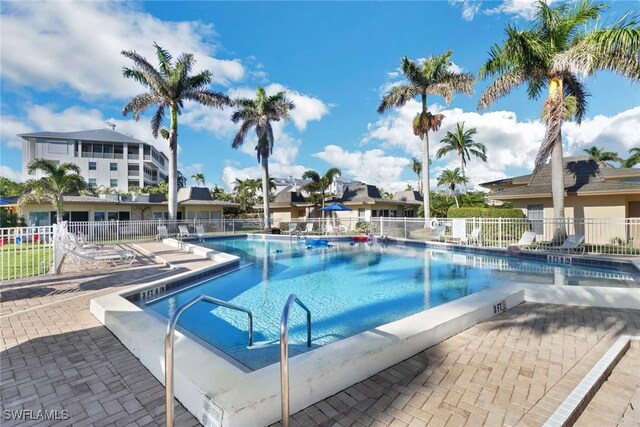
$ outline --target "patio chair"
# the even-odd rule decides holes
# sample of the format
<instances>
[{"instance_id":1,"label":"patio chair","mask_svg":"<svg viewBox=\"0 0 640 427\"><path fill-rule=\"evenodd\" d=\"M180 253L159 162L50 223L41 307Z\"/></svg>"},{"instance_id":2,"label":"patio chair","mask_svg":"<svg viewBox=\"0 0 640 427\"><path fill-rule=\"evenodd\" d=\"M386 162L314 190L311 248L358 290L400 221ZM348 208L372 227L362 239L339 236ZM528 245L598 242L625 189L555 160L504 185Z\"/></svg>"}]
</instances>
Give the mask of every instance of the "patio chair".
<instances>
[{"instance_id":1,"label":"patio chair","mask_svg":"<svg viewBox=\"0 0 640 427\"><path fill-rule=\"evenodd\" d=\"M310 223L307 223L303 232L305 234L311 234L313 233L314 223L312 222L308 222Z\"/></svg>"},{"instance_id":2,"label":"patio chair","mask_svg":"<svg viewBox=\"0 0 640 427\"><path fill-rule=\"evenodd\" d=\"M289 229L283 233L286 234L290 235L292 234L297 230L298 224L293 222L292 221L289 225Z\"/></svg>"},{"instance_id":3,"label":"patio chair","mask_svg":"<svg viewBox=\"0 0 640 427\"><path fill-rule=\"evenodd\" d=\"M85 241L83 237L82 238L80 234L76 235L72 233L68 232L67 235L68 239L77 246L83 249L99 249L103 247L103 245L98 243L89 243Z\"/></svg>"},{"instance_id":4,"label":"patio chair","mask_svg":"<svg viewBox=\"0 0 640 427\"><path fill-rule=\"evenodd\" d=\"M327 222L325 225L325 229L324 234L327 235L332 234L336 234L336 230L335 230L333 225L331 222Z\"/></svg>"},{"instance_id":5,"label":"patio chair","mask_svg":"<svg viewBox=\"0 0 640 427\"><path fill-rule=\"evenodd\" d=\"M168 233L167 227L163 225L164 226L157 226L158 233L156 236L156 240L160 240L165 238L169 238L170 237Z\"/></svg>"},{"instance_id":6,"label":"patio chair","mask_svg":"<svg viewBox=\"0 0 640 427\"><path fill-rule=\"evenodd\" d=\"M466 244L470 244L472 243L480 245L481 241L481 230L479 227L475 227L469 235L462 239L461 242Z\"/></svg>"},{"instance_id":7,"label":"patio chair","mask_svg":"<svg viewBox=\"0 0 640 427\"><path fill-rule=\"evenodd\" d=\"M430 233L429 236L429 240L441 240L446 236L444 236L446 229L446 225L436 225Z\"/></svg>"},{"instance_id":8,"label":"patio chair","mask_svg":"<svg viewBox=\"0 0 640 427\"><path fill-rule=\"evenodd\" d=\"M205 232L203 225L201 224L197 224L195 227L197 236L199 241L204 242Z\"/></svg>"},{"instance_id":9,"label":"patio chair","mask_svg":"<svg viewBox=\"0 0 640 427\"><path fill-rule=\"evenodd\" d=\"M530 248L533 244L535 240L536 236L536 232L534 231L528 230L530 231L525 231L518 242L514 246L520 249L523 249Z\"/></svg>"},{"instance_id":10,"label":"patio chair","mask_svg":"<svg viewBox=\"0 0 640 427\"><path fill-rule=\"evenodd\" d=\"M583 244L585 238L584 235L574 234L567 237L561 246L552 246L545 248L550 251L555 251L571 253L577 253L584 254L585 250L585 246Z\"/></svg>"},{"instance_id":11,"label":"patio chair","mask_svg":"<svg viewBox=\"0 0 640 427\"><path fill-rule=\"evenodd\" d=\"M192 235L189 231L187 225L183 225L178 225L178 231L179 229L178 237L181 239L187 237L191 237Z\"/></svg>"},{"instance_id":12,"label":"patio chair","mask_svg":"<svg viewBox=\"0 0 640 427\"><path fill-rule=\"evenodd\" d=\"M134 252L123 250L113 250L109 249L93 250L84 250L72 243L65 246L64 251L67 258L73 265L80 269L84 264L91 264L96 270L100 265L105 264L114 266L125 265L131 265L138 260Z\"/></svg>"}]
</instances>

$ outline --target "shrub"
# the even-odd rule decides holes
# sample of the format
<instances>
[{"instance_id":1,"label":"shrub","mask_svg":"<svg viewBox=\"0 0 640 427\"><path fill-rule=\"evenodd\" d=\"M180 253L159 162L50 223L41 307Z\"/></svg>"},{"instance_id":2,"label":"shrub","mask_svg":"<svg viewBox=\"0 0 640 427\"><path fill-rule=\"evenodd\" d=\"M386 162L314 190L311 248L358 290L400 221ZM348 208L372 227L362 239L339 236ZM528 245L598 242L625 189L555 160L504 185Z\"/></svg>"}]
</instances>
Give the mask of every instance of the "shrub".
<instances>
[{"instance_id":1,"label":"shrub","mask_svg":"<svg viewBox=\"0 0 640 427\"><path fill-rule=\"evenodd\" d=\"M372 223L365 221L360 221L355 224L355 229L357 232L367 234L375 231L375 225Z\"/></svg>"},{"instance_id":2,"label":"shrub","mask_svg":"<svg viewBox=\"0 0 640 427\"><path fill-rule=\"evenodd\" d=\"M487 208L475 207L460 207L462 208L450 207L447 213L447 218L525 218L524 214L520 209L491 207Z\"/></svg>"}]
</instances>

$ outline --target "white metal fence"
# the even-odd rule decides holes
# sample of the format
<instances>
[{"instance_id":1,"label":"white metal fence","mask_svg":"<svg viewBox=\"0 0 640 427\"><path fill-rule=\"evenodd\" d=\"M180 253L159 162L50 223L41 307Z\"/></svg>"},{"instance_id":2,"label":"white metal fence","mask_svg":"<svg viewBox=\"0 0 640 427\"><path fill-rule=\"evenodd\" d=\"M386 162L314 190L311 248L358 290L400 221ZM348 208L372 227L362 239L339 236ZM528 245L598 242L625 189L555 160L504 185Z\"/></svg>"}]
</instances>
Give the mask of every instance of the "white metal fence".
<instances>
[{"instance_id":1,"label":"white metal fence","mask_svg":"<svg viewBox=\"0 0 640 427\"><path fill-rule=\"evenodd\" d=\"M532 248L545 248L544 243L552 243L556 230L560 228L567 235L576 234L583 235L586 252L594 254L640 255L640 218L575 219L571 218L561 220L551 219L537 220L493 218L472 218L463 220L466 235L470 235L474 228L479 228L481 232L479 241L482 246L505 248L518 242L524 231L532 230L536 232L536 243ZM152 240L158 235L158 226L165 225L170 235L179 235L178 225L186 225L190 233L196 234L196 225L202 225L208 235L224 235L262 232L262 219L231 219L197 220L146 220L90 222L69 222L67 228L69 232L82 235L86 241L110 243ZM0 280L5 281L52 273L55 256L53 242L54 226L0 228ZM396 218L378 217L365 222L354 219L304 219L275 223L283 233L300 234L345 234L349 235L373 233L386 236L420 240L433 240L430 226L437 224L447 225L444 238L452 237L451 219L432 219L427 227L423 218Z\"/></svg>"},{"instance_id":2,"label":"white metal fence","mask_svg":"<svg viewBox=\"0 0 640 427\"><path fill-rule=\"evenodd\" d=\"M26 227L0 228L0 280L3 281L19 279L49 273L53 266L54 260L53 237L53 226L44 226L42 227Z\"/></svg>"}]
</instances>

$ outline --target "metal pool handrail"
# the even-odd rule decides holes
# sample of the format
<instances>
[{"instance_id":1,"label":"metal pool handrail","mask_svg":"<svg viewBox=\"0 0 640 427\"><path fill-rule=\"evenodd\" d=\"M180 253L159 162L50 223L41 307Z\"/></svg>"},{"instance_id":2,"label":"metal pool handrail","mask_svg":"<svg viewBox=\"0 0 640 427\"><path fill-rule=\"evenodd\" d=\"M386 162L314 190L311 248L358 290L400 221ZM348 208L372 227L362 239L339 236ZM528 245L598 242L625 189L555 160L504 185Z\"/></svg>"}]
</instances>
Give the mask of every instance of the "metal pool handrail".
<instances>
[{"instance_id":1,"label":"metal pool handrail","mask_svg":"<svg viewBox=\"0 0 640 427\"><path fill-rule=\"evenodd\" d=\"M173 406L174 390L174 374L173 376L174 354L173 348L174 344L174 334L178 319L182 313L201 300L215 305L247 313L248 315L248 338L249 346L253 346L253 316L251 311L245 308L205 295L199 295L186 302L176 309L168 323L167 331L165 339L165 394L166 416L166 427L174 427L174 410Z\"/></svg>"},{"instance_id":2,"label":"metal pool handrail","mask_svg":"<svg viewBox=\"0 0 640 427\"><path fill-rule=\"evenodd\" d=\"M297 298L295 294L291 294L288 299L283 309L280 326L280 351L281 391L282 427L289 427L290 423L289 416L289 385L288 362L288 326L290 309L294 302L306 311L307 315L307 347L311 347L311 311Z\"/></svg>"}]
</instances>

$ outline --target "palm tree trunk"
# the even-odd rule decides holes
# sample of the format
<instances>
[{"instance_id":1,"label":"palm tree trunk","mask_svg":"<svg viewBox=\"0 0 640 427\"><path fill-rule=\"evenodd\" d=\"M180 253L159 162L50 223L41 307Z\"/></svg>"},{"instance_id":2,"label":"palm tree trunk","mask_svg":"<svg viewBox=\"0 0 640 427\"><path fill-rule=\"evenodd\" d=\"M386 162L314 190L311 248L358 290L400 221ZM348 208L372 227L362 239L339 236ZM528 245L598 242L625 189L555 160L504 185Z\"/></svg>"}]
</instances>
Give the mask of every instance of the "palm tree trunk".
<instances>
[{"instance_id":1,"label":"palm tree trunk","mask_svg":"<svg viewBox=\"0 0 640 427\"><path fill-rule=\"evenodd\" d=\"M268 161L268 157L269 153L267 149L263 151L261 158L262 168L262 182L263 200L264 222L264 229L271 229L270 218L269 195L269 182Z\"/></svg>"},{"instance_id":2,"label":"palm tree trunk","mask_svg":"<svg viewBox=\"0 0 640 427\"><path fill-rule=\"evenodd\" d=\"M59 225L63 220L63 212L64 214L62 199L63 196L60 194L55 202L56 204L56 221Z\"/></svg>"},{"instance_id":3,"label":"palm tree trunk","mask_svg":"<svg viewBox=\"0 0 640 427\"><path fill-rule=\"evenodd\" d=\"M455 187L453 187L452 190L452 194L453 194L457 209L458 208L460 207L459 204L455 190Z\"/></svg>"},{"instance_id":4,"label":"palm tree trunk","mask_svg":"<svg viewBox=\"0 0 640 427\"><path fill-rule=\"evenodd\" d=\"M169 141L169 177L168 206L169 218L173 220L177 219L177 143L178 139L177 126L177 110L171 107L171 117Z\"/></svg>"},{"instance_id":5,"label":"palm tree trunk","mask_svg":"<svg viewBox=\"0 0 640 427\"><path fill-rule=\"evenodd\" d=\"M461 162L461 171L463 182L464 190L466 194L467 191L467 185L465 177L464 161L464 157L462 157Z\"/></svg>"},{"instance_id":6,"label":"palm tree trunk","mask_svg":"<svg viewBox=\"0 0 640 427\"><path fill-rule=\"evenodd\" d=\"M554 226L554 241L559 242L563 240L566 235L564 220L564 176L563 153L562 136L560 132L554 143L551 154L551 185L554 215L556 222ZM550 80L549 89L549 96L552 100L557 96L562 97L562 80L554 78ZM559 120L562 121L561 117ZM547 125L550 126L549 122Z\"/></svg>"},{"instance_id":7,"label":"palm tree trunk","mask_svg":"<svg viewBox=\"0 0 640 427\"><path fill-rule=\"evenodd\" d=\"M423 173L422 182L423 180L423 201L425 221L425 227L429 226L430 220L430 194L429 171L430 166L428 162L429 158L429 146L428 131L425 131L422 136L422 151Z\"/></svg>"}]
</instances>

